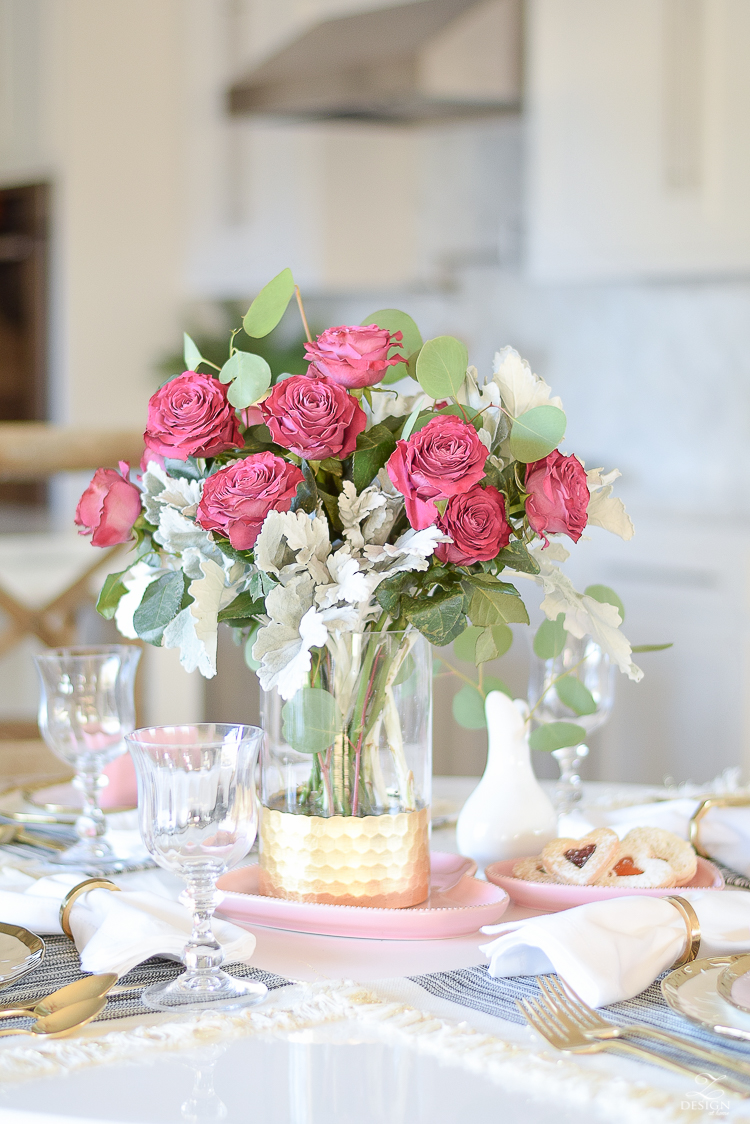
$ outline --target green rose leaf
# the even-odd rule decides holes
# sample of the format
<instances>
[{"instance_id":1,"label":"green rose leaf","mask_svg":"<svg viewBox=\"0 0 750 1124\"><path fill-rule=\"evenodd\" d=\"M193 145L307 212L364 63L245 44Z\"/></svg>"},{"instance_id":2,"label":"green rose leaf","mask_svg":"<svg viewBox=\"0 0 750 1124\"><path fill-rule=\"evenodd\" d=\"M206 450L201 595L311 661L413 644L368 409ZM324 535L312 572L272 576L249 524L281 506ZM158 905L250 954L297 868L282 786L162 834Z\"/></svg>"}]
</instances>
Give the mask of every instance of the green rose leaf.
<instances>
[{"instance_id":1,"label":"green rose leaf","mask_svg":"<svg viewBox=\"0 0 750 1124\"><path fill-rule=\"evenodd\" d=\"M488 574L476 574L467 579L465 586L470 593L471 600L468 614L472 624L485 628L500 624L515 623L529 623L528 614L524 604L513 585L499 581Z\"/></svg>"},{"instance_id":2,"label":"green rose leaf","mask_svg":"<svg viewBox=\"0 0 750 1124\"><path fill-rule=\"evenodd\" d=\"M465 380L468 363L468 352L466 346L456 338L449 336L440 336L425 343L420 352L416 365L416 376L423 390L433 398L438 399L455 396Z\"/></svg>"},{"instance_id":3,"label":"green rose leaf","mask_svg":"<svg viewBox=\"0 0 750 1124\"><path fill-rule=\"evenodd\" d=\"M433 596L427 598L406 596L402 598L402 609L407 619L411 623L435 646L444 646L450 643L463 632L466 625L465 612L465 596L462 591L446 590L438 588Z\"/></svg>"},{"instance_id":4,"label":"green rose leaf","mask_svg":"<svg viewBox=\"0 0 750 1124\"><path fill-rule=\"evenodd\" d=\"M452 713L457 723L465 729L482 729L486 727L486 720L484 704L485 700L477 687L466 684L454 696L452 704ZM494 690L499 690L512 698L510 690L501 680L490 676L485 676L483 684L485 696Z\"/></svg>"},{"instance_id":5,"label":"green rose leaf","mask_svg":"<svg viewBox=\"0 0 750 1124\"><path fill-rule=\"evenodd\" d=\"M631 650L633 654L664 650L673 647L673 642L667 643L638 645L632 646Z\"/></svg>"},{"instance_id":6,"label":"green rose leaf","mask_svg":"<svg viewBox=\"0 0 750 1124\"><path fill-rule=\"evenodd\" d=\"M597 705L591 693L579 679L573 675L567 675L556 681L555 690L560 701L567 707L579 716L590 715L596 713Z\"/></svg>"},{"instance_id":7,"label":"green rose leaf","mask_svg":"<svg viewBox=\"0 0 750 1124\"><path fill-rule=\"evenodd\" d=\"M478 627L469 625L454 641L453 650L456 658L468 663L475 664L476 645L482 629Z\"/></svg>"},{"instance_id":8,"label":"green rose leaf","mask_svg":"<svg viewBox=\"0 0 750 1124\"><path fill-rule=\"evenodd\" d=\"M620 623L623 624L625 617L625 611L623 603L617 594L609 587L599 584L595 584L587 587L584 591L585 595L592 597L596 601L614 606L618 611L620 615Z\"/></svg>"},{"instance_id":9,"label":"green rose leaf","mask_svg":"<svg viewBox=\"0 0 750 1124\"><path fill-rule=\"evenodd\" d=\"M120 572L108 574L102 587L96 606L97 612L105 619L109 620L113 618L121 598L128 591L120 579L128 570L124 570Z\"/></svg>"},{"instance_id":10,"label":"green rose leaf","mask_svg":"<svg viewBox=\"0 0 750 1124\"><path fill-rule=\"evenodd\" d=\"M489 627L482 630L476 642L475 661L477 665L500 657L510 649L513 641L513 632L505 623Z\"/></svg>"},{"instance_id":11,"label":"green rose leaf","mask_svg":"<svg viewBox=\"0 0 750 1124\"><path fill-rule=\"evenodd\" d=\"M519 572L535 575L540 572L540 567L537 561L529 552L526 546L520 540L514 540L497 555L497 562L506 567L511 568Z\"/></svg>"},{"instance_id":12,"label":"green rose leaf","mask_svg":"<svg viewBox=\"0 0 750 1124\"><path fill-rule=\"evenodd\" d=\"M291 510L295 512L301 510L309 514L316 512L319 496L316 478L307 461L303 460L300 465L304 480L298 484L295 496L291 503Z\"/></svg>"},{"instance_id":13,"label":"green rose leaf","mask_svg":"<svg viewBox=\"0 0 750 1124\"><path fill-rule=\"evenodd\" d=\"M575 746L579 744L585 739L586 733L582 727L568 722L555 722L540 726L531 733L529 740L530 748L537 751L552 752L558 749Z\"/></svg>"},{"instance_id":14,"label":"green rose leaf","mask_svg":"<svg viewBox=\"0 0 750 1124\"><path fill-rule=\"evenodd\" d=\"M408 360L422 347L422 337L416 324L412 318L401 310L393 309L382 309L365 318L360 322L364 326L375 324L380 328L389 331L392 335L400 331L403 337L402 342L402 347L392 349L391 356L399 355ZM386 385L405 377L409 373L406 366L402 364L395 364L387 369L381 381Z\"/></svg>"},{"instance_id":15,"label":"green rose leaf","mask_svg":"<svg viewBox=\"0 0 750 1124\"><path fill-rule=\"evenodd\" d=\"M263 598L256 598L248 591L241 593L227 606L218 612L218 622L228 624L232 627L242 627L247 625L249 619L265 612L265 602Z\"/></svg>"},{"instance_id":16,"label":"green rose leaf","mask_svg":"<svg viewBox=\"0 0 750 1124\"><path fill-rule=\"evenodd\" d=\"M548 620L543 621L536 633L533 643L533 649L538 658L545 660L555 659L562 652L566 642L567 634L564 626L565 614L561 612L554 621Z\"/></svg>"},{"instance_id":17,"label":"green rose leaf","mask_svg":"<svg viewBox=\"0 0 750 1124\"><path fill-rule=\"evenodd\" d=\"M243 320L243 327L247 335L256 338L261 338L269 334L279 323L294 293L295 285L291 270L286 268L269 282L260 292L252 303Z\"/></svg>"},{"instance_id":18,"label":"green rose leaf","mask_svg":"<svg viewBox=\"0 0 750 1124\"><path fill-rule=\"evenodd\" d=\"M231 405L238 409L243 409L258 401L271 385L272 373L267 361L258 355L243 351L236 351L222 367L219 377L222 383L231 383L227 396Z\"/></svg>"},{"instance_id":19,"label":"green rose leaf","mask_svg":"<svg viewBox=\"0 0 750 1124\"><path fill-rule=\"evenodd\" d=\"M392 432L385 426L380 424L358 435L356 450L353 456L353 480L356 490L360 492L369 485L380 470L386 463L396 447L396 439Z\"/></svg>"},{"instance_id":20,"label":"green rose leaf","mask_svg":"<svg viewBox=\"0 0 750 1124\"><path fill-rule=\"evenodd\" d=\"M339 706L332 694L321 688L302 687L282 708L283 736L290 746L298 752L312 754L326 751L334 741L343 724L343 717Z\"/></svg>"},{"instance_id":21,"label":"green rose leaf","mask_svg":"<svg viewBox=\"0 0 750 1124\"><path fill-rule=\"evenodd\" d=\"M133 615L133 624L136 632L141 639L156 646L160 646L164 630L180 611L183 606L183 600L186 588L186 580L182 571L166 571L146 588L141 602Z\"/></svg>"},{"instance_id":22,"label":"green rose leaf","mask_svg":"<svg viewBox=\"0 0 750 1124\"><path fill-rule=\"evenodd\" d=\"M529 410L512 421L510 437L510 451L515 459L527 464L544 458L556 448L565 435L566 425L566 417L563 411L551 405L542 405Z\"/></svg>"},{"instance_id":23,"label":"green rose leaf","mask_svg":"<svg viewBox=\"0 0 750 1124\"><path fill-rule=\"evenodd\" d=\"M187 333L183 333L184 347L184 359L187 371L195 371L200 363L203 362L203 358L197 346L193 340Z\"/></svg>"}]
</instances>

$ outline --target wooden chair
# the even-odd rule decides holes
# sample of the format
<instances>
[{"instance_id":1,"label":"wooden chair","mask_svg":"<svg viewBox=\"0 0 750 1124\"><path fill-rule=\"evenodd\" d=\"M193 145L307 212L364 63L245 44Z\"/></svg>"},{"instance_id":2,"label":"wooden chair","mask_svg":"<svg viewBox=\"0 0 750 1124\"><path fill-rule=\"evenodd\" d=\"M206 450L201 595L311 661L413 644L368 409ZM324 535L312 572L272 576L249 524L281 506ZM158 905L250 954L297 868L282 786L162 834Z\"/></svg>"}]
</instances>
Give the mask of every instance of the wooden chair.
<instances>
[{"instance_id":1,"label":"wooden chair","mask_svg":"<svg viewBox=\"0 0 750 1124\"><path fill-rule=\"evenodd\" d=\"M93 470L100 466L115 466L121 459L137 465L143 450L143 433L133 430L95 430L33 422L0 422L0 482L39 482L59 472ZM99 571L112 569L113 558L128 548L118 545L109 550L92 552L91 563L77 573L74 580L43 605L32 607L4 585L0 573L0 608L9 621L0 632L0 659L26 637L33 635L47 647L67 646L76 643L76 616L84 605L94 603L91 591L92 580ZM39 737L36 722L0 721L0 785L26 783L33 777L55 780L70 777L70 772L46 747ZM28 535L29 550L38 548L39 536Z\"/></svg>"}]
</instances>

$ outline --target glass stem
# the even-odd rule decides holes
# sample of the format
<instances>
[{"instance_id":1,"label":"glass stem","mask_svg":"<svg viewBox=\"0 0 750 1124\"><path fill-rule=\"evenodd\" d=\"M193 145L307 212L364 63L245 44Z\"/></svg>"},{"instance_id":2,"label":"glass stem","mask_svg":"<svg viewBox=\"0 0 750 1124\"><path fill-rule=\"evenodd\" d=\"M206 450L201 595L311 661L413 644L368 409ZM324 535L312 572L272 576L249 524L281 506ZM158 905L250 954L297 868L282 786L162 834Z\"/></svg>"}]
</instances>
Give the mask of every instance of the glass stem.
<instances>
[{"instance_id":1,"label":"glass stem","mask_svg":"<svg viewBox=\"0 0 750 1124\"><path fill-rule=\"evenodd\" d=\"M187 879L187 892L193 902L193 924L192 933L183 953L183 960L189 972L211 973L218 969L223 960L223 952L213 933L211 925L213 914L219 899L215 886L214 878L202 872L189 875Z\"/></svg>"},{"instance_id":2,"label":"glass stem","mask_svg":"<svg viewBox=\"0 0 750 1124\"><path fill-rule=\"evenodd\" d=\"M75 785L82 794L82 811L75 824L75 830L80 839L87 840L100 838L106 834L106 823L104 815L99 805L99 773L79 773L75 779Z\"/></svg>"}]
</instances>

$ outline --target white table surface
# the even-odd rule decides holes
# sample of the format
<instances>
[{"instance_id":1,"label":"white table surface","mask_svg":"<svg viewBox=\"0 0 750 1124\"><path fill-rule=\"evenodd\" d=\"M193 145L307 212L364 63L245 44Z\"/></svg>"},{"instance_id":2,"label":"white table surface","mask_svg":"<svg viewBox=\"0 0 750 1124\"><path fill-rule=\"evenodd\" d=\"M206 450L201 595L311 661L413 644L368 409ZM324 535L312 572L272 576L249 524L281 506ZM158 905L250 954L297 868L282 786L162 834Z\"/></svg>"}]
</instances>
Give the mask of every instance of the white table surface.
<instances>
[{"instance_id":1,"label":"white table surface","mask_svg":"<svg viewBox=\"0 0 750 1124\"><path fill-rule=\"evenodd\" d=\"M668 1111L654 1107L642 1115L616 1098L608 1104L581 1091L567 1103L537 1082L532 1089L497 1083L475 1066L440 1061L422 1049L407 1047L355 1021L339 1021L311 1030L264 1038L255 1036L187 1052L155 1053L153 1057L0 1085L0 1124L66 1124L70 1121L164 1124L225 1120L230 1124L454 1124L464 1119L471 1124L573 1124L596 1124L600 1121L702 1120L705 1116L694 1108L681 1116L680 1106L691 1096L690 1081L638 1063L602 1055L575 1060L580 1070L611 1075L614 1081L642 1082L668 1095ZM400 942L312 936L253 926L258 942L253 964L299 981L356 980L384 998L406 998L421 1010L537 1051L541 1043L530 1029L435 998L417 986L396 978L487 962L479 947L489 939L481 934L444 940ZM117 879L124 888L147 887L175 897L182 885L161 871L130 874ZM476 783L475 778L436 778L435 797L463 801ZM456 851L453 828L434 831L432 849ZM294 1004L295 991L272 992L268 1005ZM512 919L534 912L510 907L503 919ZM83 1038L102 1034L102 1024L81 1031ZM11 1048L26 1039L3 1039L0 1049ZM114 1032L137 1020L111 1022ZM556 1065L569 1064L548 1048ZM732 1102L730 1118L744 1106ZM153 1016L150 1023L174 1016Z\"/></svg>"}]
</instances>

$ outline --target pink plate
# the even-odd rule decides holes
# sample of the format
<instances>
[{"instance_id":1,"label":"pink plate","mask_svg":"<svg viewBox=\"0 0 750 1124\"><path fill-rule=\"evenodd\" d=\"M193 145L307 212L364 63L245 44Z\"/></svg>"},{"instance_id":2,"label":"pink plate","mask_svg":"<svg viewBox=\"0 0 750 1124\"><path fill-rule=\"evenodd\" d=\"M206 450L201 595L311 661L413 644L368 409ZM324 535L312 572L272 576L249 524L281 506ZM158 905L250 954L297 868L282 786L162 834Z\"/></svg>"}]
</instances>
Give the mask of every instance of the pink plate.
<instances>
[{"instance_id":1,"label":"pink plate","mask_svg":"<svg viewBox=\"0 0 750 1124\"><path fill-rule=\"evenodd\" d=\"M477 865L472 860L448 853L431 852L431 888L429 898L418 906L402 909L393 909L306 903L265 896L258 894L258 866L254 865L238 868L219 879L218 888L225 893L217 912L220 916L245 925L259 925L321 935L400 940L439 939L475 933L480 927L498 921L509 904L509 896L504 890L472 877Z\"/></svg>"},{"instance_id":2,"label":"pink plate","mask_svg":"<svg viewBox=\"0 0 750 1124\"><path fill-rule=\"evenodd\" d=\"M490 864L484 871L488 881L506 890L515 904L545 911L557 911L592 902L633 895L660 896L679 894L681 889L723 889L725 884L720 871L709 861L699 857L696 874L689 884L678 887L651 889L643 889L594 886L578 886L536 882L513 877L512 870L519 859L506 860Z\"/></svg>"}]
</instances>

